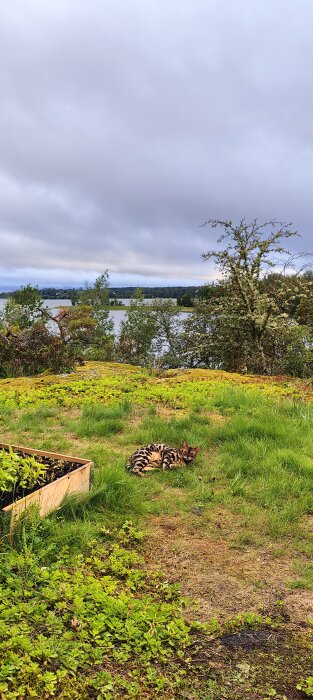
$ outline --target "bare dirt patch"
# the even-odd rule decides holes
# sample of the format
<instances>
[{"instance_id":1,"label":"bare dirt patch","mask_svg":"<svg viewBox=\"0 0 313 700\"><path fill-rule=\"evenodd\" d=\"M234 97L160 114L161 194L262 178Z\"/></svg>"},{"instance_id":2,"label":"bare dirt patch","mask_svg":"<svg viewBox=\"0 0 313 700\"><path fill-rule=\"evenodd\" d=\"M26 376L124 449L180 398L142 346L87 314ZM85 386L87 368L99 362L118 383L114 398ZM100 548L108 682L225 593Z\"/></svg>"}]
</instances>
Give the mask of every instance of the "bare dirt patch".
<instances>
[{"instance_id":1,"label":"bare dirt patch","mask_svg":"<svg viewBox=\"0 0 313 700\"><path fill-rule=\"evenodd\" d=\"M175 417L176 418L180 418L184 416L188 415L188 411L183 409L172 408L166 405L161 404L157 404L157 413L161 418L166 419Z\"/></svg>"},{"instance_id":2,"label":"bare dirt patch","mask_svg":"<svg viewBox=\"0 0 313 700\"><path fill-rule=\"evenodd\" d=\"M232 548L229 541L222 536L200 532L180 515L154 517L150 519L146 551L146 562L151 567L163 570L170 581L179 581L183 594L199 600L199 607L194 616L206 621L213 617L217 617L221 620L230 618L240 613L270 611L278 600L284 599L292 623L296 625L307 622L313 614L312 591L289 590L287 583L295 578L292 562L287 556L276 558L270 550L249 548L239 549Z\"/></svg>"},{"instance_id":3,"label":"bare dirt patch","mask_svg":"<svg viewBox=\"0 0 313 700\"><path fill-rule=\"evenodd\" d=\"M208 418L217 423L219 423L223 424L230 419L229 418L228 416L224 416L218 413L210 411L204 413Z\"/></svg>"}]
</instances>

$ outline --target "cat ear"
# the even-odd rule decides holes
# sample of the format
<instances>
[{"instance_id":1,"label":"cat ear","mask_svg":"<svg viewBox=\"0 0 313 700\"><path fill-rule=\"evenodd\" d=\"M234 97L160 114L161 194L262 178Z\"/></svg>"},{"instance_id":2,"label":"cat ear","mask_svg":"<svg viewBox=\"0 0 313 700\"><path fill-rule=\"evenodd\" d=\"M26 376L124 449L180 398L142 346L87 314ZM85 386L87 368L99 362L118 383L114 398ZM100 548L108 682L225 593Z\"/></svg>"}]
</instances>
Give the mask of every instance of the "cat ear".
<instances>
[{"instance_id":1,"label":"cat ear","mask_svg":"<svg viewBox=\"0 0 313 700\"><path fill-rule=\"evenodd\" d=\"M186 448L188 448L189 447L187 442L185 440L183 443L183 449Z\"/></svg>"},{"instance_id":2,"label":"cat ear","mask_svg":"<svg viewBox=\"0 0 313 700\"><path fill-rule=\"evenodd\" d=\"M200 449L200 447L195 447L194 449L196 453L197 455Z\"/></svg>"}]
</instances>

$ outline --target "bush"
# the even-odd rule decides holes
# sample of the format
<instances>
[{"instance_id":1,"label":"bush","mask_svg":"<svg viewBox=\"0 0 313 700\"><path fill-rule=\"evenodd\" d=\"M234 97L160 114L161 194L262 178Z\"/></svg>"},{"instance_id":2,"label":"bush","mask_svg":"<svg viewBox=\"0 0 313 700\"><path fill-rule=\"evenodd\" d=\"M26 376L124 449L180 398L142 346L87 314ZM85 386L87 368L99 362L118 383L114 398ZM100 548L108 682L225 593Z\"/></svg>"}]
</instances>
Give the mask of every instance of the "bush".
<instances>
[{"instance_id":1,"label":"bush","mask_svg":"<svg viewBox=\"0 0 313 700\"><path fill-rule=\"evenodd\" d=\"M47 370L55 373L72 370L75 363L76 352L74 346L70 344L65 344L59 336L52 335L44 325L39 325L14 333L9 331L5 334L0 332L0 377L31 375L37 374Z\"/></svg>"}]
</instances>

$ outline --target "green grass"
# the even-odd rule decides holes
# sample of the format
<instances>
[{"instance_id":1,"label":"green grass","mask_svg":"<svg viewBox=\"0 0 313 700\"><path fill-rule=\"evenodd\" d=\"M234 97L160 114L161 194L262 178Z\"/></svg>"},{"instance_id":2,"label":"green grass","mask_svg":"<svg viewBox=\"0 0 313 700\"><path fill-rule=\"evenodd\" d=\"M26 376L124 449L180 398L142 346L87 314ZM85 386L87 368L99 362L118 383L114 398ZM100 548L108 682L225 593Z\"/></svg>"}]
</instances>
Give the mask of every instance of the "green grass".
<instances>
[{"instance_id":1,"label":"green grass","mask_svg":"<svg viewBox=\"0 0 313 700\"><path fill-rule=\"evenodd\" d=\"M297 561L294 566L296 574L300 577L288 583L291 589L313 589L313 562L305 563L301 561Z\"/></svg>"},{"instance_id":2,"label":"green grass","mask_svg":"<svg viewBox=\"0 0 313 700\"><path fill-rule=\"evenodd\" d=\"M248 531L254 530L256 542L259 535L274 541L284 538L299 539L303 536L303 517L313 512L312 488L313 484L313 411L311 406L273 399L261 394L255 389L222 384L219 392L193 403L192 411L166 417L159 416L154 403L142 408L139 419L132 421L133 406L127 401L107 403L85 402L79 416L73 419L69 409L60 411L43 405L31 410L20 411L7 417L6 426L16 434L16 441L25 442L25 433L29 433L34 445L48 450L74 454L77 449L82 456L96 456L95 478L100 502L101 498L115 511L107 485L102 491L98 481L111 473L111 496L113 492L112 482L117 481L121 513L124 509L122 494L134 489L143 490L145 497L145 512L158 513L180 510L187 512L194 507L211 509L221 504L240 517ZM153 442L164 442L178 447L185 440L193 446L200 446L200 452L194 465L187 469L164 473L155 472L146 479L139 480L126 474L124 467L127 456L139 446ZM213 420L212 410L224 415L225 423ZM72 434L84 442L80 448L72 444Z\"/></svg>"},{"instance_id":3,"label":"green grass","mask_svg":"<svg viewBox=\"0 0 313 700\"><path fill-rule=\"evenodd\" d=\"M265 531L275 539L293 533L304 515L313 511L313 464L312 453L313 423L302 416L298 408L281 404L270 406L267 401L250 415L239 413L217 430L213 438L219 452L218 461L219 471L224 473L227 480L224 496L226 500L238 499L258 506L261 523L265 523Z\"/></svg>"},{"instance_id":4,"label":"green grass","mask_svg":"<svg viewBox=\"0 0 313 700\"><path fill-rule=\"evenodd\" d=\"M237 404L237 412L229 416L224 425L218 425L199 410L181 418L164 419L149 414L136 429L130 432L126 429L119 443L130 446L158 442L179 445L185 440L194 445L199 445L201 449L195 465L182 471L152 475L154 480L186 491L186 501L177 503L174 498L173 508L189 508L192 502L210 508L214 502L222 502L238 513L250 504L254 508L253 527L275 540L281 537L292 536L299 532L299 525L303 516L313 511L312 489L313 483L312 457L313 431L311 422L299 412L299 408L272 402L264 398L256 405L251 403L251 396L247 397L244 390L236 391L235 399L230 388L222 391L223 406L229 408L232 402ZM213 475L216 479L213 495L210 480Z\"/></svg>"},{"instance_id":5,"label":"green grass","mask_svg":"<svg viewBox=\"0 0 313 700\"><path fill-rule=\"evenodd\" d=\"M312 566L309 559L313 544L306 524L312 512L313 406L267 395L256 388L216 382L212 388L204 381L179 383L179 376L143 379L132 372L127 401L114 393L103 396L92 375L95 398L79 383L77 395L86 390L87 398L74 406L41 404L31 407L4 406L0 416L2 440L93 459L94 469L90 493L69 497L57 511L43 520L32 510L20 520L13 537L3 532L0 551L0 634L6 635L0 656L0 699L17 700L22 697L54 697L66 700L126 698L235 698L250 699L243 683L241 691L233 686L221 688L219 681L205 678L190 665L182 601L166 583L149 572L143 576L140 558L140 536L124 543L121 529L126 521L132 521L135 528L149 526L151 516L171 514L192 525L192 531L214 538L227 536L212 527L220 510L230 519L227 540L231 553L242 557L247 548L268 547L275 557L294 557L294 578L287 582L291 589L313 588ZM192 466L167 472L157 471L141 479L126 473L125 460L138 446L157 441L179 446L184 440L201 449ZM154 656L147 659L140 640L141 633ZM80 621L77 629L71 626L72 619ZM169 640L168 629L173 631L173 645ZM265 686L258 695L266 697ZM8 682L7 662L11 668ZM224 671L228 679L229 663Z\"/></svg>"},{"instance_id":6,"label":"green grass","mask_svg":"<svg viewBox=\"0 0 313 700\"><path fill-rule=\"evenodd\" d=\"M2 414L4 427L19 435L23 433L29 433L33 435L43 434L53 427L54 418L57 416L57 410L49 406L41 405L31 410L25 410L16 415L11 408L11 410Z\"/></svg>"},{"instance_id":7,"label":"green grass","mask_svg":"<svg viewBox=\"0 0 313 700\"><path fill-rule=\"evenodd\" d=\"M129 417L131 411L129 403L125 402L106 407L100 404L87 404L83 409L82 417L77 422L74 427L77 436L82 437L102 437L109 436L113 434L122 432L126 418Z\"/></svg>"}]
</instances>

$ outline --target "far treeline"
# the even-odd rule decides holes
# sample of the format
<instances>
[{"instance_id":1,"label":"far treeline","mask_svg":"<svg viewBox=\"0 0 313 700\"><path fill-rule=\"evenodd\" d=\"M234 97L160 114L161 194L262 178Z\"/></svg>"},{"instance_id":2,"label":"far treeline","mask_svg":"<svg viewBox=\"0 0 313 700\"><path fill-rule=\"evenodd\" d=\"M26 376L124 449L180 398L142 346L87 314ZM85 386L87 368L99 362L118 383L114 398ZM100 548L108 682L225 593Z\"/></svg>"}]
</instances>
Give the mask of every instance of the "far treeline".
<instances>
[{"instance_id":1,"label":"far treeline","mask_svg":"<svg viewBox=\"0 0 313 700\"><path fill-rule=\"evenodd\" d=\"M145 298L152 299L157 298L170 299L177 299L177 303L182 306L192 306L193 302L197 295L199 287L193 286L170 286L168 287L142 287L141 290ZM73 306L78 302L83 288L63 288L63 289L51 287L52 288L43 288L38 290L42 299L48 300L71 299ZM136 287L113 287L109 286L109 299L110 305L115 305L117 301L132 298L136 290ZM7 299L11 297L14 292L0 292L0 298Z\"/></svg>"},{"instance_id":2,"label":"far treeline","mask_svg":"<svg viewBox=\"0 0 313 700\"><path fill-rule=\"evenodd\" d=\"M192 310L183 320L171 288L166 289L165 298L155 298L147 305L144 301L144 295L152 297L152 290L135 290L120 327L118 335L114 335L113 322L110 316L110 298L109 277L107 271L98 277L95 283L77 291L74 306L60 308L55 315L45 307L39 290L29 285L12 293L0 316L0 377L38 374L44 371L58 372L71 371L76 364L91 360L126 362L156 369L181 367L222 369L228 371L274 375L281 374L299 377L312 377L313 364L313 273L307 266L308 254L297 254L285 247L284 242L299 236L289 225L275 220L260 224L256 220L250 223L243 220L236 224L229 220L210 220L205 224L221 232L216 249L204 252L203 261L212 260L216 263L218 281L190 291ZM190 305L185 297L184 305Z\"/></svg>"}]
</instances>

